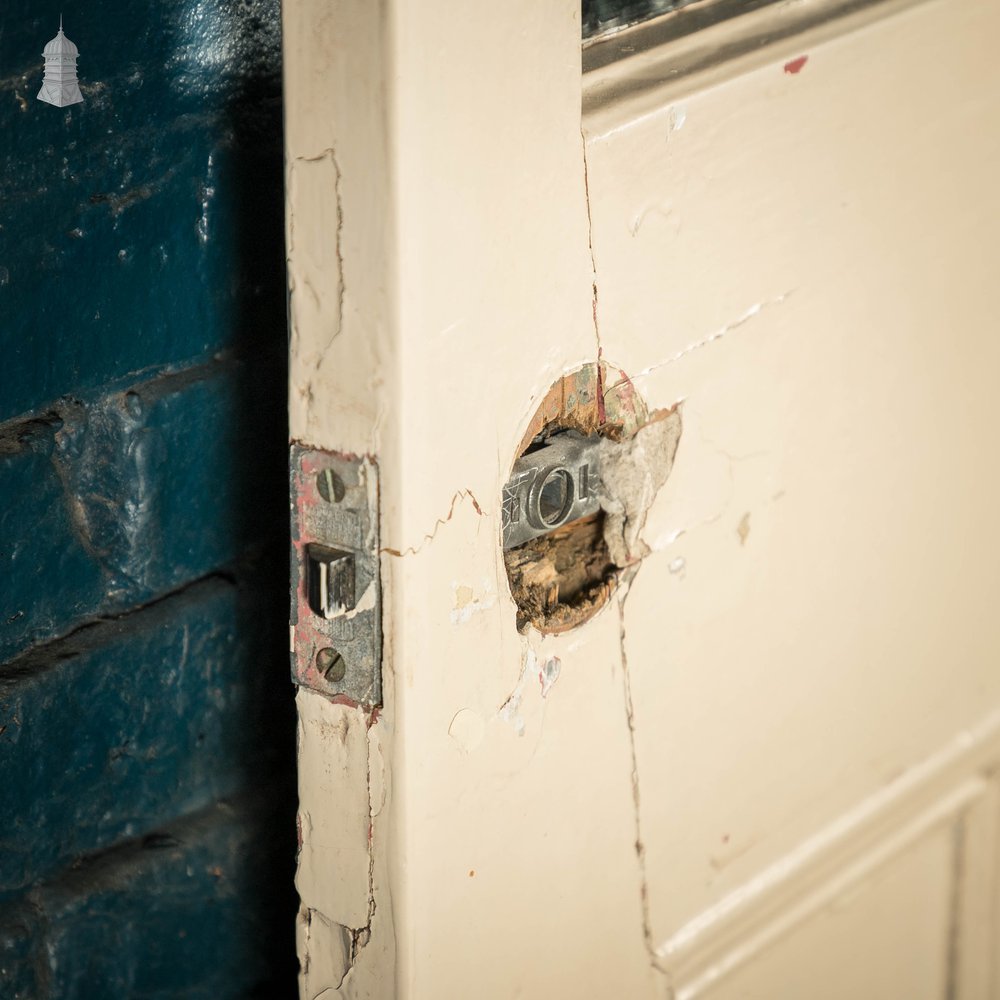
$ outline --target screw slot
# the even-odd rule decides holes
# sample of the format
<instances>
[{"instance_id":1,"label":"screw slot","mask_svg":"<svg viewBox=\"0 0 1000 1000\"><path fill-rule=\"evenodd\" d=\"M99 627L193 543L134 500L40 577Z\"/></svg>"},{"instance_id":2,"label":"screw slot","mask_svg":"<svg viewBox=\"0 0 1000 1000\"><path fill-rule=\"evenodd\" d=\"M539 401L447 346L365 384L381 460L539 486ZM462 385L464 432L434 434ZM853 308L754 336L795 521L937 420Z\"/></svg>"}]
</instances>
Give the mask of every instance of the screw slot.
<instances>
[{"instance_id":1,"label":"screw slot","mask_svg":"<svg viewBox=\"0 0 1000 1000\"><path fill-rule=\"evenodd\" d=\"M330 467L320 471L317 475L317 487L319 494L324 501L331 503L338 503L342 501L346 493L346 487L342 479Z\"/></svg>"},{"instance_id":2,"label":"screw slot","mask_svg":"<svg viewBox=\"0 0 1000 1000\"><path fill-rule=\"evenodd\" d=\"M335 649L331 647L320 649L316 658L317 668L325 679L332 682L341 682L346 674L346 664L341 654Z\"/></svg>"}]
</instances>

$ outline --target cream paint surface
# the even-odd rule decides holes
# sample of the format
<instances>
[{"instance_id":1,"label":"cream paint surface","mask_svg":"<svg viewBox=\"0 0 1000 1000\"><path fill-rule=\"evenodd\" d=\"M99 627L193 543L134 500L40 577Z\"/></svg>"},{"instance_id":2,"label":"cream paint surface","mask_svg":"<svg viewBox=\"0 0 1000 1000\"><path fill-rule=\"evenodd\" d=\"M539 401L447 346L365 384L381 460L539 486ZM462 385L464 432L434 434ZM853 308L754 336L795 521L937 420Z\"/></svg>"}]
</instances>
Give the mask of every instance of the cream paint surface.
<instances>
[{"instance_id":1,"label":"cream paint surface","mask_svg":"<svg viewBox=\"0 0 1000 1000\"><path fill-rule=\"evenodd\" d=\"M669 110L588 149L603 348L627 370L649 372L635 381L653 407L684 398L685 431L675 471L647 524L662 549L642 567L626 608L627 650L633 673L642 810L653 939L663 940L818 827L920 760L997 703L1000 621L990 610L1000 589L997 464L989 459L1000 345L990 331L995 267L991 247L1000 208L995 180L1000 157L1000 78L985 40L1000 24L993 4L968 4L961 13L929 3L817 48L797 76L774 65L685 101L685 128L671 131ZM654 216L634 236L629 221L668 196L673 222ZM698 351L682 352L759 303L757 313ZM932 48L935 82L920 87ZM674 557L686 560L683 579L668 572ZM941 125L940 141L926 141L930 121Z\"/></svg>"},{"instance_id":2,"label":"cream paint surface","mask_svg":"<svg viewBox=\"0 0 1000 1000\"><path fill-rule=\"evenodd\" d=\"M999 347L991 325L1000 156L1000 78L989 50L1000 14L987 0L950 5L932 0L846 35L810 44L800 73L783 73L788 44L707 90L678 91L638 122L603 108L581 124L579 4L521 2L459 18L452 5L297 0L285 7L293 435L319 447L375 454L380 464L383 545L383 567L386 706L377 717L300 692L302 996L520 998L714 996L798 997L820 969L831 995L887 997L893 968L921 948L921 987L952 977L959 998L986 996L995 934L995 785L981 775L1000 759L1000 726L986 719L997 706L998 485L992 449ZM682 401L684 428L673 471L650 513L643 536L652 549L633 582L590 623L562 637L518 636L499 549L499 493L532 410L557 376L596 357L599 345L655 408ZM960 975L948 964L953 907L969 912ZM352 965L343 930L371 930ZM957 873L955 842L976 876Z\"/></svg>"},{"instance_id":3,"label":"cream paint surface","mask_svg":"<svg viewBox=\"0 0 1000 1000\"><path fill-rule=\"evenodd\" d=\"M395 470L402 441L391 429L400 420L393 275L393 219L390 174L389 42L387 21L377 5L300 0L282 4L283 24L290 351L289 418L291 439L329 450L376 456L381 470L381 535L391 547L396 539L401 485ZM390 848L393 828L390 766L394 732L394 678L391 659L383 672L384 710L378 715L335 703L307 690L299 691L299 867L296 883L302 901L297 927L302 997L394 998L397 993L391 871L402 862ZM385 650L391 649L391 600L384 607ZM391 565L383 567L383 588L392 593Z\"/></svg>"},{"instance_id":4,"label":"cream paint surface","mask_svg":"<svg viewBox=\"0 0 1000 1000\"><path fill-rule=\"evenodd\" d=\"M383 14L364 3L299 0L283 5L283 28L287 210L286 217L289 293L290 357L289 416L291 438L316 446L359 454L377 453L383 465L399 442L391 433L383 443L378 432L396 382L392 289L393 249L388 90L386 86L388 30Z\"/></svg>"},{"instance_id":5,"label":"cream paint surface","mask_svg":"<svg viewBox=\"0 0 1000 1000\"><path fill-rule=\"evenodd\" d=\"M499 497L529 417L559 375L597 357L580 123L579 4L562 0L553 4L523 4L456 19L453 4L400 5L396 37L401 355L406 381L401 474L407 490L402 542L418 549L393 564L406 612L394 619L394 668L399 679L397 710L403 721L393 765L394 787L405 789L405 827L400 848L409 861L397 904L401 994L409 996L645 996L658 989L643 937L634 845L630 742L624 705L618 614L611 606L579 636L528 642L518 636L499 549ZM498 593L497 605L453 624L454 583L478 586L485 575ZM486 720L483 738L468 750L448 731L464 709ZM541 665L559 657L561 670L544 698Z\"/></svg>"},{"instance_id":6,"label":"cream paint surface","mask_svg":"<svg viewBox=\"0 0 1000 1000\"><path fill-rule=\"evenodd\" d=\"M737 981L726 979L703 994L713 1000L774 1000L778 997L841 1000L846 997L901 998L908 1000L939 1000L947 995L948 916L952 858L949 834L943 830L889 866L862 892L849 893L833 901L823 912L804 923L797 933L751 963Z\"/></svg>"}]
</instances>

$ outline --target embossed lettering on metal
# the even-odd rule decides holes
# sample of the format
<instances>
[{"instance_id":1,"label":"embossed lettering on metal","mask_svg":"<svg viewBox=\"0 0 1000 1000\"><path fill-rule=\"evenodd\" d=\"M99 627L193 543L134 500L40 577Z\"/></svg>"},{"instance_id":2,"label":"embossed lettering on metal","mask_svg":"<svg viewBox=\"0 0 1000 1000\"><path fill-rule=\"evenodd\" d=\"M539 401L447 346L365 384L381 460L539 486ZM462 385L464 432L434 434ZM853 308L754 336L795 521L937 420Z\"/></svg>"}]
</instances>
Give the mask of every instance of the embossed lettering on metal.
<instances>
[{"instance_id":1,"label":"embossed lettering on metal","mask_svg":"<svg viewBox=\"0 0 1000 1000\"><path fill-rule=\"evenodd\" d=\"M566 431L552 437L517 460L503 492L502 516L503 548L511 548L550 532L563 525L596 512L600 506L596 491L599 474L597 463L597 438L588 438L574 431Z\"/></svg>"}]
</instances>

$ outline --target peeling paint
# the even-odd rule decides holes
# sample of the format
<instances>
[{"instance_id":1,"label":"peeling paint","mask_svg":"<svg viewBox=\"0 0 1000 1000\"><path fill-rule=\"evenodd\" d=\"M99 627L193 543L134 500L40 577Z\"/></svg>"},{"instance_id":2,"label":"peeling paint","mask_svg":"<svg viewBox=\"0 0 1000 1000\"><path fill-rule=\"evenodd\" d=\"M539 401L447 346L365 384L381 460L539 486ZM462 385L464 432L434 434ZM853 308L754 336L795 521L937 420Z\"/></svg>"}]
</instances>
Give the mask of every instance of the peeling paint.
<instances>
[{"instance_id":1,"label":"peeling paint","mask_svg":"<svg viewBox=\"0 0 1000 1000\"><path fill-rule=\"evenodd\" d=\"M366 716L361 709L334 704L322 696L300 688L296 699L299 711L298 735L300 784L310 791L300 805L302 840L296 881L304 904L325 914L332 921L348 928L359 929L367 926L370 918L370 879L371 847L369 836L372 810L369 783L369 742Z\"/></svg>"},{"instance_id":2,"label":"peeling paint","mask_svg":"<svg viewBox=\"0 0 1000 1000\"><path fill-rule=\"evenodd\" d=\"M376 839L376 828L387 801L388 789L381 727L377 710L367 714L358 707L336 704L321 695L299 689L299 777L310 793L300 808L300 855L296 880L305 910L309 911L304 941L300 930L300 953L311 956L310 963L335 958L334 967L321 974L311 965L302 972L304 988L346 990L360 957L373 941L373 923L377 914L376 856L386 846ZM316 947L308 942L319 925L327 939ZM323 917L317 926L316 915Z\"/></svg>"},{"instance_id":3,"label":"peeling paint","mask_svg":"<svg viewBox=\"0 0 1000 1000\"><path fill-rule=\"evenodd\" d=\"M464 584L452 583L455 603L450 615L451 624L466 624L475 615L496 607L497 597L496 591L490 587L487 581L483 581L481 594L477 597L473 588Z\"/></svg>"},{"instance_id":4,"label":"peeling paint","mask_svg":"<svg viewBox=\"0 0 1000 1000\"><path fill-rule=\"evenodd\" d=\"M651 551L640 539L648 510L671 470L680 440L682 425L680 407L657 413L629 439L623 442L602 441L600 446L601 490L599 497L602 508L607 514L604 524L604 538L614 563L620 567L627 567Z\"/></svg>"},{"instance_id":5,"label":"peeling paint","mask_svg":"<svg viewBox=\"0 0 1000 1000\"><path fill-rule=\"evenodd\" d=\"M552 656L544 661L541 665L538 675L541 688L541 697L546 698L559 676L561 671L561 662L558 656Z\"/></svg>"},{"instance_id":6,"label":"peeling paint","mask_svg":"<svg viewBox=\"0 0 1000 1000\"><path fill-rule=\"evenodd\" d=\"M510 724L518 737L524 737L526 729L526 725L523 717L520 713L527 678L534 674L537 661L536 653L530 647L525 650L516 686L498 711L498 718Z\"/></svg>"},{"instance_id":7,"label":"peeling paint","mask_svg":"<svg viewBox=\"0 0 1000 1000\"><path fill-rule=\"evenodd\" d=\"M339 991L351 966L350 958L351 938L349 929L331 920L318 910L303 906L297 918L297 934L299 953L303 958L301 973L303 984L302 995L308 997L332 995Z\"/></svg>"},{"instance_id":8,"label":"peeling paint","mask_svg":"<svg viewBox=\"0 0 1000 1000\"><path fill-rule=\"evenodd\" d=\"M288 245L289 261L298 265L303 286L310 293L317 314L321 312L321 303L313 282L319 282L325 272L327 248L331 248L335 259L336 287L336 305L335 318L322 343L309 357L308 364L317 371L333 341L343 331L345 286L343 243L344 213L342 191L342 171L333 145L314 155L295 157L289 164L289 197L293 198L304 182L303 171L308 170L309 183L333 194L334 226L323 225L323 220L298 220L299 228L307 228L305 235L296 232L296 213L289 214ZM294 334L298 333L301 301L292 287L290 316ZM306 201L304 193L298 193L298 200ZM328 239L332 230L333 240Z\"/></svg>"}]
</instances>

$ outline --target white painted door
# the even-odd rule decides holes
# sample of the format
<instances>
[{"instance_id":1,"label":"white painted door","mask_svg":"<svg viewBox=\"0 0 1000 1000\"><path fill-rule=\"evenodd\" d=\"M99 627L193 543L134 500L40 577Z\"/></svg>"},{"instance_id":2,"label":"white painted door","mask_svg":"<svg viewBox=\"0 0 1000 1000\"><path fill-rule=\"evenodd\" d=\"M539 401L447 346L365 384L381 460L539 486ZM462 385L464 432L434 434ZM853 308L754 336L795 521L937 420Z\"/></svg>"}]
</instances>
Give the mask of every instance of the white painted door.
<instances>
[{"instance_id":1,"label":"white painted door","mask_svg":"<svg viewBox=\"0 0 1000 1000\"><path fill-rule=\"evenodd\" d=\"M578 0L459 7L438 1L289 0L284 4L292 438L311 449L364 457L363 482L378 480L382 617L381 708L341 696L316 678L299 690L302 996L413 998L985 998L997 995L997 766L1000 761L1000 532L995 434L1000 347L994 315L1000 160L1000 9L992 0L777 3L685 36L654 20L582 55ZM607 471L623 453L640 477L603 490L597 523L619 566L560 620L559 596L591 568L592 549L522 564L512 591L503 544L503 490L526 443L553 418L599 437ZM308 661L301 614L291 637ZM519 614L512 593L539 597Z\"/></svg>"}]
</instances>

